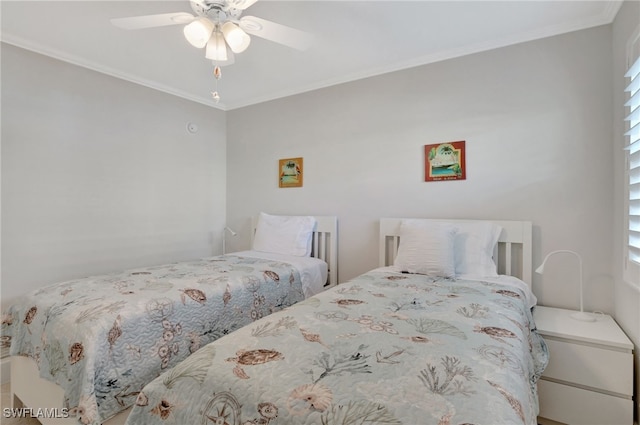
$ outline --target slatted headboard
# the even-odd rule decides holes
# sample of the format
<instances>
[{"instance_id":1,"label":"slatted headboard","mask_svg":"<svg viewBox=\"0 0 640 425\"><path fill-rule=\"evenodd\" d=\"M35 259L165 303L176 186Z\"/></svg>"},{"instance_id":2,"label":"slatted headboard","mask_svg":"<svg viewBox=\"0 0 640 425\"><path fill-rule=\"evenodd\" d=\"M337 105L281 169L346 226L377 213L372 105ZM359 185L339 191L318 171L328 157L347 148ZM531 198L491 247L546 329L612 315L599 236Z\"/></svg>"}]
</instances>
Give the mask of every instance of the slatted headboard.
<instances>
[{"instance_id":1,"label":"slatted headboard","mask_svg":"<svg viewBox=\"0 0 640 425\"><path fill-rule=\"evenodd\" d=\"M498 273L517 277L531 286L532 282L532 223L528 221L480 220L446 219L423 219L426 221L451 223L485 221L490 221L502 227L502 231L493 256L498 268ZM400 224L403 218L380 218L379 245L379 267L392 265L397 253L400 239Z\"/></svg>"},{"instance_id":2,"label":"slatted headboard","mask_svg":"<svg viewBox=\"0 0 640 425\"><path fill-rule=\"evenodd\" d=\"M325 261L328 265L328 280L326 286L335 286L338 282L338 241L337 220L337 216L313 216L316 220L316 225L313 233L311 257L317 258ZM255 231L257 223L257 216L252 221L251 246L253 246L253 240L255 235Z\"/></svg>"}]
</instances>

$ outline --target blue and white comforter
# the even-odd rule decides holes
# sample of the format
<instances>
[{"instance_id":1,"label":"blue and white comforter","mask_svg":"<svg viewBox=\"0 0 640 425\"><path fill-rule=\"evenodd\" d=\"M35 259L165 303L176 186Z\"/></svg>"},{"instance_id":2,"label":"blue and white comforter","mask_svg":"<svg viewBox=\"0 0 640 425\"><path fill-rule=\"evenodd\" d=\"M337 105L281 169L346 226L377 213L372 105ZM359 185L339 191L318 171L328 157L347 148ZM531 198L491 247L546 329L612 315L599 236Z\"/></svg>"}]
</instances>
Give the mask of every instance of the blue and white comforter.
<instances>
[{"instance_id":1,"label":"blue and white comforter","mask_svg":"<svg viewBox=\"0 0 640 425\"><path fill-rule=\"evenodd\" d=\"M274 424L334 425L369 424L443 425L454 424L535 424L538 411L536 383L548 361L546 346L535 330L530 303L532 297L524 283L500 278L492 282L485 281L434 279L423 276L380 271L372 271L247 326L208 345L146 386L138 396L127 423L133 425L223 424L227 425Z\"/></svg>"},{"instance_id":2,"label":"blue and white comforter","mask_svg":"<svg viewBox=\"0 0 640 425\"><path fill-rule=\"evenodd\" d=\"M65 404L82 424L98 424L133 404L143 386L206 344L245 325L304 299L299 271L289 263L232 255L222 256L70 281L45 287L27 296L3 315L3 338L11 340L10 354L32 357L38 364L41 376L58 384L65 390Z\"/></svg>"}]
</instances>

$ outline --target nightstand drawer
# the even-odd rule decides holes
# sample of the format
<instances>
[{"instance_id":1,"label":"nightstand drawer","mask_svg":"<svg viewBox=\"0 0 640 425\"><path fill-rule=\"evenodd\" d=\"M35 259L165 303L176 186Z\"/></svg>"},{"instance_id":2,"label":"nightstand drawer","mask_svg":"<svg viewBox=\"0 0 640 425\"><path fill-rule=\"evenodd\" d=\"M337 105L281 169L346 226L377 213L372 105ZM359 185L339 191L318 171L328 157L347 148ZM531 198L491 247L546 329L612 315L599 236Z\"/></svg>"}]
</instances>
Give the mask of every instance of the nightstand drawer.
<instances>
[{"instance_id":1,"label":"nightstand drawer","mask_svg":"<svg viewBox=\"0 0 640 425\"><path fill-rule=\"evenodd\" d=\"M633 394L633 357L632 353L573 343L559 340L543 335L549 349L550 357L549 363L542 376L558 381L564 381L606 392L610 392L629 397Z\"/></svg>"},{"instance_id":2,"label":"nightstand drawer","mask_svg":"<svg viewBox=\"0 0 640 425\"><path fill-rule=\"evenodd\" d=\"M545 418L572 425L633 425L633 404L632 400L599 393L548 381L542 379L537 382L540 406L539 416Z\"/></svg>"}]
</instances>

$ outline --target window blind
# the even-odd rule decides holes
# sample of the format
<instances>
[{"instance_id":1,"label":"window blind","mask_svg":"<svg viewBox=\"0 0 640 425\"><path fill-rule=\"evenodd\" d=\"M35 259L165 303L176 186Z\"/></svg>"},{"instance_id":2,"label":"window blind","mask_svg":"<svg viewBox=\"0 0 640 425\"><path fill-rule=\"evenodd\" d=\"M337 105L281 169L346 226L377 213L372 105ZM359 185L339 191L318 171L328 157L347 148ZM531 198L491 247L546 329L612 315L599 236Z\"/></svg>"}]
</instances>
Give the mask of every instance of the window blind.
<instances>
[{"instance_id":1,"label":"window blind","mask_svg":"<svg viewBox=\"0 0 640 425\"><path fill-rule=\"evenodd\" d=\"M627 152L628 176L628 260L629 261L640 265L640 57L637 57L635 61L624 76L630 80L625 90L628 94L629 99L625 105L628 109L628 114L625 119L628 123L629 130L625 133L628 142L626 148Z\"/></svg>"}]
</instances>

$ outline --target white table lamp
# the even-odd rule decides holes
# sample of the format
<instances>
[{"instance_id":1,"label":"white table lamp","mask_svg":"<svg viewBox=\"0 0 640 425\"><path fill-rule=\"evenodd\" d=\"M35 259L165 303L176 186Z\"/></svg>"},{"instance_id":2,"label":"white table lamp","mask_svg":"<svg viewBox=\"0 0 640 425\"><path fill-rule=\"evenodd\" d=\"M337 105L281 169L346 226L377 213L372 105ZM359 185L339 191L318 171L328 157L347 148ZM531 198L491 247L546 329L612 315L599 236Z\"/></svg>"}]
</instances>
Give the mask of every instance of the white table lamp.
<instances>
[{"instance_id":1,"label":"white table lamp","mask_svg":"<svg viewBox=\"0 0 640 425\"><path fill-rule=\"evenodd\" d=\"M548 259L555 254L565 253L573 255L577 257L579 264L580 305L580 311L573 314L570 316L574 319L583 321L592 322L596 320L592 314L586 313L584 312L583 301L583 268L582 259L579 254L573 251L567 250L557 250L551 252L547 254L542 263L535 271L536 273L543 274L545 264Z\"/></svg>"},{"instance_id":2,"label":"white table lamp","mask_svg":"<svg viewBox=\"0 0 640 425\"><path fill-rule=\"evenodd\" d=\"M236 236L238 234L226 225L223 230L222 239L222 253L223 255L226 254L226 233L229 232L232 236Z\"/></svg>"}]
</instances>

